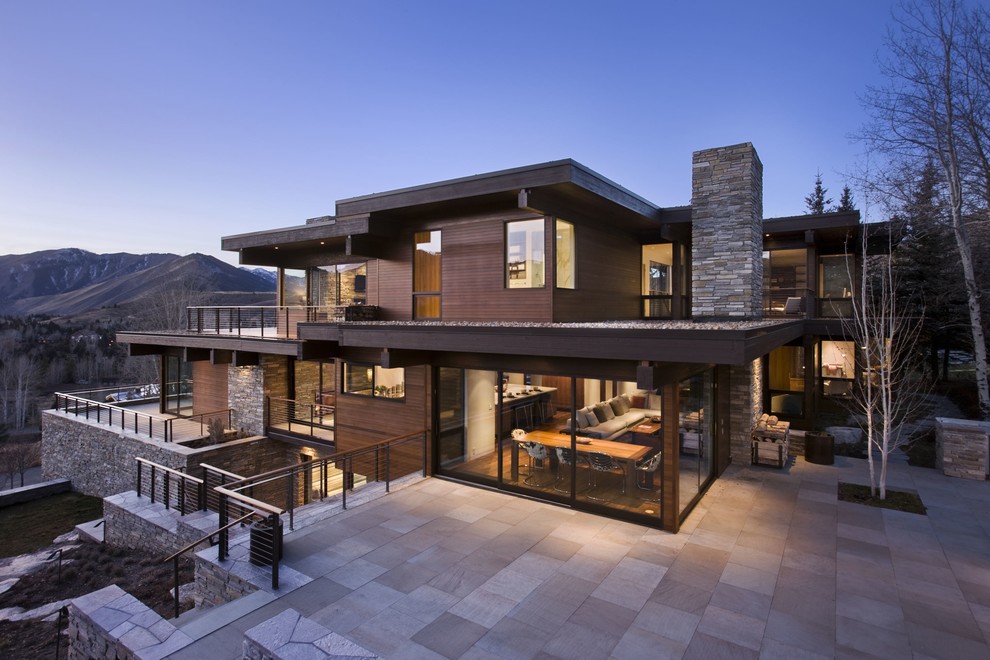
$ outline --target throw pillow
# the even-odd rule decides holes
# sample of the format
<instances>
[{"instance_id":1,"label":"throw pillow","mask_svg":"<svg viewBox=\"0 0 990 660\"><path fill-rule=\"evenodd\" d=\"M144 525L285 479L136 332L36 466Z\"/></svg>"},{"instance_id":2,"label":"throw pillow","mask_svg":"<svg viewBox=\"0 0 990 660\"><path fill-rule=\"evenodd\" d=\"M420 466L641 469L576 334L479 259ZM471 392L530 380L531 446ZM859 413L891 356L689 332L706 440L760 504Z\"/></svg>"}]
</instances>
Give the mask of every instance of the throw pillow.
<instances>
[{"instance_id":1,"label":"throw pillow","mask_svg":"<svg viewBox=\"0 0 990 660\"><path fill-rule=\"evenodd\" d=\"M623 413L621 400L617 398L613 398L607 402L609 406L613 412L616 416L620 416L625 413Z\"/></svg>"},{"instance_id":2,"label":"throw pillow","mask_svg":"<svg viewBox=\"0 0 990 660\"><path fill-rule=\"evenodd\" d=\"M638 408L642 409L646 407L645 405L646 399L644 396L632 396L631 399L631 408Z\"/></svg>"},{"instance_id":3,"label":"throw pillow","mask_svg":"<svg viewBox=\"0 0 990 660\"><path fill-rule=\"evenodd\" d=\"M594 409L596 415L602 423L609 420L614 419L615 415L610 405L606 402L603 402L596 405Z\"/></svg>"}]
</instances>

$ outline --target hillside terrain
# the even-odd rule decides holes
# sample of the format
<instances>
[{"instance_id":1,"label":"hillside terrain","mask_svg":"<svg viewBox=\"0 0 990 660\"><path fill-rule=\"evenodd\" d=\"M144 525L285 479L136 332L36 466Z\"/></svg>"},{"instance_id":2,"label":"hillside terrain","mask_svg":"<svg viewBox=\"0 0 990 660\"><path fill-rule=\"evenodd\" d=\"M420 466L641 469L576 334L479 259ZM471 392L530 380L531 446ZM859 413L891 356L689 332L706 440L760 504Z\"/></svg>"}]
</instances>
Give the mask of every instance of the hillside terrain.
<instances>
[{"instance_id":1,"label":"hillside terrain","mask_svg":"<svg viewBox=\"0 0 990 660\"><path fill-rule=\"evenodd\" d=\"M163 292L180 290L203 295L210 294L211 302L219 304L216 293L230 294L234 300L249 298L248 304L257 304L269 296L274 301L274 273L258 269L237 268L211 256L196 253L184 256L169 254L96 254L83 250L70 248L44 251L21 255L0 255L0 314L19 316L34 314L59 316L84 314L105 308L130 307L135 304L152 300ZM247 296L243 294L267 294Z\"/></svg>"}]
</instances>

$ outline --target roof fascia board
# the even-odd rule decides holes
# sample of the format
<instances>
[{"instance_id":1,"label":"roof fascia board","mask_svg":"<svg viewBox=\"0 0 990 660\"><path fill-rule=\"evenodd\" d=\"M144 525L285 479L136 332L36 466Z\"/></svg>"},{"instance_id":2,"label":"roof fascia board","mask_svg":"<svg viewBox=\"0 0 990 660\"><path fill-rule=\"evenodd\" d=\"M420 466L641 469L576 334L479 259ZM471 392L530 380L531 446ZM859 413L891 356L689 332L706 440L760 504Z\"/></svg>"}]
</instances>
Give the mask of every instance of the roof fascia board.
<instances>
[{"instance_id":1,"label":"roof fascia board","mask_svg":"<svg viewBox=\"0 0 990 660\"><path fill-rule=\"evenodd\" d=\"M261 231L222 237L221 242L222 249L234 251L247 248L290 244L300 242L343 237L350 235L369 233L369 219L367 215L353 217L336 219L331 221Z\"/></svg>"}]
</instances>

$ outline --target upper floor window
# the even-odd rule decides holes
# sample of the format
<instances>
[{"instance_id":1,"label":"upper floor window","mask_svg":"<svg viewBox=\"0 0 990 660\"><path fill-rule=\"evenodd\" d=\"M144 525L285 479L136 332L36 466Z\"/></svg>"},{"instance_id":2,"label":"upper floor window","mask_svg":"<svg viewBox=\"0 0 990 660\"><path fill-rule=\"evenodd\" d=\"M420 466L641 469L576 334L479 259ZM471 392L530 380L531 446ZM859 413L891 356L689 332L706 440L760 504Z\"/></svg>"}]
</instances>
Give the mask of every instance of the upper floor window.
<instances>
[{"instance_id":1,"label":"upper floor window","mask_svg":"<svg viewBox=\"0 0 990 660\"><path fill-rule=\"evenodd\" d=\"M852 307L851 303L855 265L853 255L847 254L821 256L819 260L819 274L820 278L819 287L819 315L823 317L847 317L851 316Z\"/></svg>"},{"instance_id":2,"label":"upper floor window","mask_svg":"<svg viewBox=\"0 0 990 660\"><path fill-rule=\"evenodd\" d=\"M545 220L541 219L507 222L506 227L505 257L506 265L506 287L511 289L520 288L542 288L545 284Z\"/></svg>"},{"instance_id":3,"label":"upper floor window","mask_svg":"<svg viewBox=\"0 0 990 660\"><path fill-rule=\"evenodd\" d=\"M398 368L388 369L373 365L343 362L343 393L394 399L404 399L404 368Z\"/></svg>"},{"instance_id":4,"label":"upper floor window","mask_svg":"<svg viewBox=\"0 0 990 660\"><path fill-rule=\"evenodd\" d=\"M441 319L441 234L440 230L415 232L415 237L413 273L413 295L414 319Z\"/></svg>"},{"instance_id":5,"label":"upper floor window","mask_svg":"<svg viewBox=\"0 0 990 660\"><path fill-rule=\"evenodd\" d=\"M556 223L556 247L556 287L563 289L575 289L575 239L574 224L558 219Z\"/></svg>"},{"instance_id":6,"label":"upper floor window","mask_svg":"<svg viewBox=\"0 0 990 660\"><path fill-rule=\"evenodd\" d=\"M324 266L312 268L309 273L309 304L318 307L358 304L366 304L367 296L367 267L366 263L348 264Z\"/></svg>"}]
</instances>

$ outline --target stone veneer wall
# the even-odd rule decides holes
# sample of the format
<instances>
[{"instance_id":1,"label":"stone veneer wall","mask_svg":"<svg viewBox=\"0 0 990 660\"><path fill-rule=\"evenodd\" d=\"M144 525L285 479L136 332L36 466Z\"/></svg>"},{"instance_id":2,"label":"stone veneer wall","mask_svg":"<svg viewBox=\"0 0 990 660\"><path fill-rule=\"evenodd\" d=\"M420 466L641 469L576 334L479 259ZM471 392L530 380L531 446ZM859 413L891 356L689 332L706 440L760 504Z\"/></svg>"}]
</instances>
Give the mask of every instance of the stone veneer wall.
<instances>
[{"instance_id":1,"label":"stone veneer wall","mask_svg":"<svg viewBox=\"0 0 990 660\"><path fill-rule=\"evenodd\" d=\"M693 154L692 197L692 313L694 319L719 318L757 319L762 317L762 164L751 142L737 145L698 151Z\"/></svg>"},{"instance_id":2,"label":"stone veneer wall","mask_svg":"<svg viewBox=\"0 0 990 660\"><path fill-rule=\"evenodd\" d=\"M200 609L207 609L227 603L259 590L254 585L214 562L196 555L195 560L196 607Z\"/></svg>"},{"instance_id":3,"label":"stone veneer wall","mask_svg":"<svg viewBox=\"0 0 990 660\"><path fill-rule=\"evenodd\" d=\"M69 616L68 637L69 641L68 660L129 660L141 658L163 658L191 644L194 640L115 584L72 600L68 607Z\"/></svg>"},{"instance_id":4,"label":"stone veneer wall","mask_svg":"<svg viewBox=\"0 0 990 660\"><path fill-rule=\"evenodd\" d=\"M264 433L264 371L262 366L247 366L239 367L231 365L228 368L228 407L233 410L232 424L234 428L243 433L250 435L260 435Z\"/></svg>"},{"instance_id":5,"label":"stone veneer wall","mask_svg":"<svg viewBox=\"0 0 990 660\"><path fill-rule=\"evenodd\" d=\"M42 473L45 480L64 478L71 479L73 490L87 495L103 497L134 489L136 485L136 457L141 457L176 470L187 465L187 455L196 451L171 443L135 436L84 419L50 410L42 412Z\"/></svg>"},{"instance_id":6,"label":"stone veneer wall","mask_svg":"<svg viewBox=\"0 0 990 660\"><path fill-rule=\"evenodd\" d=\"M743 465L749 464L751 460L751 431L762 412L762 364L760 358L745 366L730 366L729 371L729 397L730 405L729 412L730 452L732 462Z\"/></svg>"},{"instance_id":7,"label":"stone veneer wall","mask_svg":"<svg viewBox=\"0 0 990 660\"><path fill-rule=\"evenodd\" d=\"M936 468L940 470L947 476L979 480L985 480L987 476L988 435L990 435L990 423L976 421L945 418L936 418Z\"/></svg>"}]
</instances>

